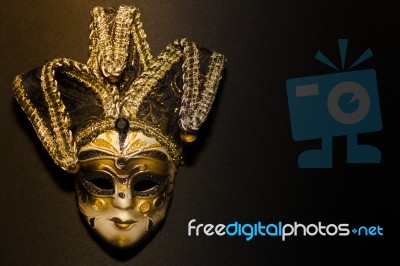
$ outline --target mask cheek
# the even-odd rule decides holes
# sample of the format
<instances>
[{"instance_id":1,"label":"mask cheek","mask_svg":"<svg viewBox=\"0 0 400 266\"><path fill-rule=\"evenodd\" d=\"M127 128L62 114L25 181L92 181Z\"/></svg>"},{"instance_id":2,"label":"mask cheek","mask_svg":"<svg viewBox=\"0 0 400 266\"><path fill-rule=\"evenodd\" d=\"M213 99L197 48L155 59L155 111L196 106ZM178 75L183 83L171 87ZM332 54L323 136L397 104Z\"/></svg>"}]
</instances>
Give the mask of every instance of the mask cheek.
<instances>
[{"instance_id":1,"label":"mask cheek","mask_svg":"<svg viewBox=\"0 0 400 266\"><path fill-rule=\"evenodd\" d=\"M95 229L96 225L100 219L107 219L108 214L110 214L110 210L112 207L111 202L111 198L101 197L96 197L90 194L85 190L81 184L76 184L76 192L79 209L82 214L87 221L89 225L92 229Z\"/></svg>"},{"instance_id":2,"label":"mask cheek","mask_svg":"<svg viewBox=\"0 0 400 266\"><path fill-rule=\"evenodd\" d=\"M138 215L142 217L142 221L145 225L145 229L146 233L150 233L157 228L164 219L166 215L169 206L170 196L165 193L147 198L141 198L137 199L134 210Z\"/></svg>"},{"instance_id":3,"label":"mask cheek","mask_svg":"<svg viewBox=\"0 0 400 266\"><path fill-rule=\"evenodd\" d=\"M166 216L172 195L173 191L175 171L171 171L171 175L170 175L166 186L160 193L150 197L143 198L137 197L134 201L134 210L138 213L144 218L144 222L147 224L146 231L150 232L156 229L164 219Z\"/></svg>"}]
</instances>

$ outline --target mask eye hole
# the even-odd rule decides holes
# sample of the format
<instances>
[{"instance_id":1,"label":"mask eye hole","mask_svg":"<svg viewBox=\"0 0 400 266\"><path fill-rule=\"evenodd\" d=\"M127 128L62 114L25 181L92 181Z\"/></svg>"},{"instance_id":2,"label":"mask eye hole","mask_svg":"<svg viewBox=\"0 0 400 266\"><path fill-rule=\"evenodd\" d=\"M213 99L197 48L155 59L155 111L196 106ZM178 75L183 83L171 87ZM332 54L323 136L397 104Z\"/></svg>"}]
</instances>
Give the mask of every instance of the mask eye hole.
<instances>
[{"instance_id":1,"label":"mask eye hole","mask_svg":"<svg viewBox=\"0 0 400 266\"><path fill-rule=\"evenodd\" d=\"M134 191L143 192L147 191L152 189L158 185L157 183L151 180L139 180L139 181L135 183L134 188L133 186Z\"/></svg>"},{"instance_id":2,"label":"mask eye hole","mask_svg":"<svg viewBox=\"0 0 400 266\"><path fill-rule=\"evenodd\" d=\"M166 186L168 177L168 175L157 175L150 173L138 173L140 174L136 175L132 181L132 186L131 184L132 191L132 195L137 196L146 197L154 195L158 193L163 190Z\"/></svg>"},{"instance_id":3,"label":"mask eye hole","mask_svg":"<svg viewBox=\"0 0 400 266\"><path fill-rule=\"evenodd\" d=\"M114 189L114 184L107 179L103 178L95 178L88 181L86 181L91 183L96 187L103 190L110 190Z\"/></svg>"},{"instance_id":4,"label":"mask eye hole","mask_svg":"<svg viewBox=\"0 0 400 266\"><path fill-rule=\"evenodd\" d=\"M108 174L104 172L92 171L93 172L80 173L79 176L80 181L88 192L94 195L111 195L115 193L113 178Z\"/></svg>"}]
</instances>

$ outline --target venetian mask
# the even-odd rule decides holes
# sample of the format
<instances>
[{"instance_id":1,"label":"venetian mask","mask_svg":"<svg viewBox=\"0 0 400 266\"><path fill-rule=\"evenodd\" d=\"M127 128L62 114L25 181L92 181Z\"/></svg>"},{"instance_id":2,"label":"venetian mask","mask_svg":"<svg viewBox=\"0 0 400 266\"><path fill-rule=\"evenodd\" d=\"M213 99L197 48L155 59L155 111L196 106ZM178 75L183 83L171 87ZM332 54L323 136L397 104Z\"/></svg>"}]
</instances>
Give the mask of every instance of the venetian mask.
<instances>
[{"instance_id":1,"label":"venetian mask","mask_svg":"<svg viewBox=\"0 0 400 266\"><path fill-rule=\"evenodd\" d=\"M114 247L123 248L135 246L156 230L166 215L173 188L176 171L182 161L182 148L184 144L195 140L196 132L205 120L214 100L224 63L224 57L220 54L198 46L186 39L180 39L171 44L156 58L152 57L141 22L138 10L132 6L121 6L118 10L99 7L93 8L88 63L84 64L65 58L54 59L43 66L16 77L14 87L16 98L31 122L45 148L58 166L75 175L77 200L80 211L89 226L105 241Z\"/></svg>"}]
</instances>

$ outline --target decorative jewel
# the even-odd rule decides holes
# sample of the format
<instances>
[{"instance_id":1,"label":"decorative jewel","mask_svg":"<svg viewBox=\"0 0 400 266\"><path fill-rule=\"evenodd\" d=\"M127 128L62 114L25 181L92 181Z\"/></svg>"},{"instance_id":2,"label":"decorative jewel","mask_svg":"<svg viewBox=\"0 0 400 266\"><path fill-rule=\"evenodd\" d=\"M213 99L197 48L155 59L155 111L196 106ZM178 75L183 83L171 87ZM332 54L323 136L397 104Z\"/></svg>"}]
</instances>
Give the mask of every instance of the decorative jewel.
<instances>
[{"instance_id":1,"label":"decorative jewel","mask_svg":"<svg viewBox=\"0 0 400 266\"><path fill-rule=\"evenodd\" d=\"M122 6L118 9L97 7L91 11L90 56L86 65L66 58L54 59L43 66L16 77L13 86L16 98L28 117L43 145L57 165L68 172L76 174L76 191L79 208L87 223L103 240L115 247L124 248L136 245L153 232L164 218L171 198L176 171L182 160L181 150L183 144L195 141L197 131L205 120L213 103L225 60L221 54L200 47L186 39L180 39L171 44L156 58L152 58L137 8L131 6Z\"/></svg>"}]
</instances>

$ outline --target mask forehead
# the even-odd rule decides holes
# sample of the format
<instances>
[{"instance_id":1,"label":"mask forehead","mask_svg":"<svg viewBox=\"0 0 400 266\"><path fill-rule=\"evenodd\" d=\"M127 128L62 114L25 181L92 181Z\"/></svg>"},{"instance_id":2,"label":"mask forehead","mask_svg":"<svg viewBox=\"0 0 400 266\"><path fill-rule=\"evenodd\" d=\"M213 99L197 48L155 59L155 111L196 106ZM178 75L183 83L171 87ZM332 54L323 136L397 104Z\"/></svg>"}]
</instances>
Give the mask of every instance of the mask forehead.
<instances>
[{"instance_id":1,"label":"mask forehead","mask_svg":"<svg viewBox=\"0 0 400 266\"><path fill-rule=\"evenodd\" d=\"M166 148L159 143L155 138L149 137L145 135L139 131L129 131L122 134L114 130L110 130L103 133L96 137L93 141L86 145L81 148L78 156L80 161L84 161L88 159L93 159L96 157L94 151L97 151L100 155L110 155L116 157L123 157L128 158L132 157L137 154L146 151L158 151L165 154L165 156L169 157L169 155ZM87 152L91 152L92 156L85 156Z\"/></svg>"},{"instance_id":2,"label":"mask forehead","mask_svg":"<svg viewBox=\"0 0 400 266\"><path fill-rule=\"evenodd\" d=\"M111 245L122 248L128 247L138 244L157 228L166 214L173 187L174 178L176 171L175 165L164 147L153 138L148 137L140 132L128 132L123 140L116 131L107 131L81 149L79 162L81 167L76 180L76 189L79 208L90 227L102 238Z\"/></svg>"}]
</instances>

